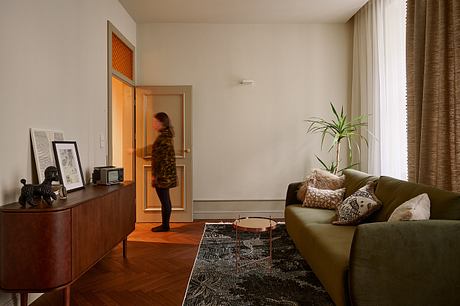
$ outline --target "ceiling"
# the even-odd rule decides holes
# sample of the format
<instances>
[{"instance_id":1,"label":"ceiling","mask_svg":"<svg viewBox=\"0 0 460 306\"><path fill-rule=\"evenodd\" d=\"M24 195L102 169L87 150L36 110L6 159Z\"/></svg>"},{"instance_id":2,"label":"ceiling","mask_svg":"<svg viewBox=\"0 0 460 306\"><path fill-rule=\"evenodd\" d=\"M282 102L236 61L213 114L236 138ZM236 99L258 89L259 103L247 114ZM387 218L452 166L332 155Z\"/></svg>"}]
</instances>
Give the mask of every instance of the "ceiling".
<instances>
[{"instance_id":1,"label":"ceiling","mask_svg":"<svg viewBox=\"0 0 460 306\"><path fill-rule=\"evenodd\" d=\"M118 0L137 23L250 23L254 24L261 23L345 23L369 0Z\"/></svg>"}]
</instances>

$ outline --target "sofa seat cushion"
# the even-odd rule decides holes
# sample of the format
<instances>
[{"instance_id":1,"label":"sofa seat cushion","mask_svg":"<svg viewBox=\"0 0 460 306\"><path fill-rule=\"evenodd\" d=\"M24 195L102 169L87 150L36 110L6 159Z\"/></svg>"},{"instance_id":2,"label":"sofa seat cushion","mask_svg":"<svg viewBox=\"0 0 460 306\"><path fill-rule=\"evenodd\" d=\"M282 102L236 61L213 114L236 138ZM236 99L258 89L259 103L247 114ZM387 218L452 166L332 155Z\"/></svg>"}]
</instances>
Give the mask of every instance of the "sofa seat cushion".
<instances>
[{"instance_id":1,"label":"sofa seat cushion","mask_svg":"<svg viewBox=\"0 0 460 306\"><path fill-rule=\"evenodd\" d=\"M336 215L334 210L330 210L304 207L300 204L293 204L285 207L285 217L286 223L292 223L293 227L303 226L304 224L311 223L330 223L334 220Z\"/></svg>"},{"instance_id":2,"label":"sofa seat cushion","mask_svg":"<svg viewBox=\"0 0 460 306\"><path fill-rule=\"evenodd\" d=\"M333 300L336 305L345 305L348 298L347 288L348 280L348 271L350 251L354 233L356 226L343 226L339 227L331 224L315 224L311 223L304 226L304 237L302 240L296 239L294 240L297 247L325 288Z\"/></svg>"}]
</instances>

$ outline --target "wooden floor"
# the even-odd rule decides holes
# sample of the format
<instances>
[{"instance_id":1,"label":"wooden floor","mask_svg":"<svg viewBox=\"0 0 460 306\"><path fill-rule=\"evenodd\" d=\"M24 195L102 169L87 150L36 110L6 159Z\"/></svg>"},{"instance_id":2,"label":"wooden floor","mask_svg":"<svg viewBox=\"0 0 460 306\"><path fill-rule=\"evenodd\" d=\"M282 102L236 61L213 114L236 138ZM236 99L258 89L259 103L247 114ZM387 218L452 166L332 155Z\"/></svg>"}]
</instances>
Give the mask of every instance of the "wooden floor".
<instances>
[{"instance_id":1,"label":"wooden floor","mask_svg":"<svg viewBox=\"0 0 460 306\"><path fill-rule=\"evenodd\" d=\"M172 223L172 231L165 233L151 233L150 228L159 224L145 223L137 224L135 231L128 237L128 258L123 260L121 244L118 246L71 286L71 306L108 305L133 306L177 306L181 305L202 235L205 222L195 222L193 223ZM36 306L63 306L63 291L55 291L43 295L31 305Z\"/></svg>"}]
</instances>

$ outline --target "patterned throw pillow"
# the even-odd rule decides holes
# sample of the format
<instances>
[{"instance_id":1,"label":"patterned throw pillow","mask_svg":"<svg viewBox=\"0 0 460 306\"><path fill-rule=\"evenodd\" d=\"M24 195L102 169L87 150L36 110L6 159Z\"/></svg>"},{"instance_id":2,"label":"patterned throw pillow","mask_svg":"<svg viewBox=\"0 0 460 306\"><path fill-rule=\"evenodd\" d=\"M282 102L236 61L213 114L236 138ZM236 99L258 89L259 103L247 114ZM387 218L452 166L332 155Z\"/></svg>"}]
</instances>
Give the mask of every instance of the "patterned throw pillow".
<instances>
[{"instance_id":1,"label":"patterned throw pillow","mask_svg":"<svg viewBox=\"0 0 460 306\"><path fill-rule=\"evenodd\" d=\"M313 184L312 186L319 189L327 189L334 190L339 189L344 187L345 176L344 175L340 176L335 175L325 170L319 169L313 169L311 177L311 180Z\"/></svg>"},{"instance_id":2,"label":"patterned throw pillow","mask_svg":"<svg viewBox=\"0 0 460 306\"><path fill-rule=\"evenodd\" d=\"M306 207L315 208L332 209L336 209L338 205L342 202L345 192L345 188L335 190L319 189L311 186L307 186L306 191L305 198L302 206Z\"/></svg>"},{"instance_id":3,"label":"patterned throw pillow","mask_svg":"<svg viewBox=\"0 0 460 306\"><path fill-rule=\"evenodd\" d=\"M375 196L374 191L375 186L377 182L368 182L367 184L345 199L342 203L337 206L337 220L332 222L333 224L338 225L356 225L365 219L373 213L381 208L382 204L380 200Z\"/></svg>"},{"instance_id":4,"label":"patterned throw pillow","mask_svg":"<svg viewBox=\"0 0 460 306\"><path fill-rule=\"evenodd\" d=\"M396 208L391 215L388 220L388 222L399 221L424 220L428 220L430 217L430 200L427 194L423 193L405 202Z\"/></svg>"},{"instance_id":5,"label":"patterned throw pillow","mask_svg":"<svg viewBox=\"0 0 460 306\"><path fill-rule=\"evenodd\" d=\"M344 187L345 175L339 176L335 175L325 170L317 169L313 169L311 175L307 176L305 180L299 188L297 192L297 198L299 201L303 201L305 197L306 191L308 186L314 187L320 189L336 190Z\"/></svg>"}]
</instances>

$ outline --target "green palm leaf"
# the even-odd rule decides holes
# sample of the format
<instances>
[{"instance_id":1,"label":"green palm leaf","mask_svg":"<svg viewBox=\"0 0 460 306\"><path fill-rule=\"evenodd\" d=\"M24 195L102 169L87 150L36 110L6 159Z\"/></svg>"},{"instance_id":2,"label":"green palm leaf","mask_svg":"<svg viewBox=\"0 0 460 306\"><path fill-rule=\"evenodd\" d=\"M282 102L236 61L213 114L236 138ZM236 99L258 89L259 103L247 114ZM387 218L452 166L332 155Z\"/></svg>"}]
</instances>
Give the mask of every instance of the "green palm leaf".
<instances>
[{"instance_id":1,"label":"green palm leaf","mask_svg":"<svg viewBox=\"0 0 460 306\"><path fill-rule=\"evenodd\" d=\"M322 149L327 135L331 139L331 143L328 149L328 153L334 149L336 150L336 158L329 166L317 156L315 157L325 169L333 173L356 166L360 163L353 163L353 147L356 147L359 157L361 151L358 141L363 140L367 147L368 145L367 139L360 132L361 127L367 126L367 116L363 115L354 118L348 119L344 113L343 106L341 108L339 113L332 102L330 102L331 109L333 114L333 119L329 121L319 117L312 117L304 121L310 124L307 129L307 133L317 133L321 134L321 149ZM339 171L340 159L340 154L341 144L345 140L347 144L348 155L347 153L348 164L349 165Z\"/></svg>"}]
</instances>

